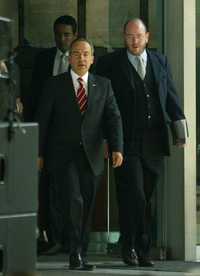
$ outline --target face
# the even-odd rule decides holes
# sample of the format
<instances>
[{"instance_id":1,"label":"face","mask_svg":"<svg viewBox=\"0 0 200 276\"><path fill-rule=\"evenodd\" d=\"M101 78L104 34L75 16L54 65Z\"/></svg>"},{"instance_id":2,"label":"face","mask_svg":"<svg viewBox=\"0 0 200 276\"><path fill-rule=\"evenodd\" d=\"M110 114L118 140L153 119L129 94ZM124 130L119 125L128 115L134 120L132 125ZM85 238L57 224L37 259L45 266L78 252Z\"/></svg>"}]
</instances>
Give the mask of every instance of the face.
<instances>
[{"instance_id":1,"label":"face","mask_svg":"<svg viewBox=\"0 0 200 276\"><path fill-rule=\"evenodd\" d=\"M128 50L134 55L140 55L144 50L149 40L149 34L150 33L146 32L144 25L139 21L130 21L126 27L124 34L124 38L125 44Z\"/></svg>"},{"instance_id":2,"label":"face","mask_svg":"<svg viewBox=\"0 0 200 276\"><path fill-rule=\"evenodd\" d=\"M70 52L69 58L69 62L73 71L80 76L83 76L89 69L94 60L94 58L91 47L90 46L87 42L83 41L78 41L74 43Z\"/></svg>"},{"instance_id":3,"label":"face","mask_svg":"<svg viewBox=\"0 0 200 276\"><path fill-rule=\"evenodd\" d=\"M54 34L55 38L56 46L58 48L63 52L66 52L68 50L71 43L76 37L76 32L74 35L72 28L72 26L63 24L59 24L55 26Z\"/></svg>"}]
</instances>

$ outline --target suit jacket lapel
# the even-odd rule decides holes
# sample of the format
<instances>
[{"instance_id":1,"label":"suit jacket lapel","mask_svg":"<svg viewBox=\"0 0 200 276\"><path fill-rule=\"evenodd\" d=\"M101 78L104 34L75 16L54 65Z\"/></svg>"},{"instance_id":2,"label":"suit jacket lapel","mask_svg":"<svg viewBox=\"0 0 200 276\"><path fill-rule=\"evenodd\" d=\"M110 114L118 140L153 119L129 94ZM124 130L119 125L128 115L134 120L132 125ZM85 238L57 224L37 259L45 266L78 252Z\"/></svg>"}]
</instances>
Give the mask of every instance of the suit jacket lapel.
<instances>
[{"instance_id":1,"label":"suit jacket lapel","mask_svg":"<svg viewBox=\"0 0 200 276\"><path fill-rule=\"evenodd\" d=\"M158 88L158 96L160 100L161 105L164 111L165 107L162 105L164 104L163 99L163 94L162 96L163 89L162 87L163 83L163 79L166 78L166 70L165 72L164 67L157 56L155 56L155 54L153 52L147 51L149 59L149 60L151 63L155 79L156 84Z\"/></svg>"},{"instance_id":2,"label":"suit jacket lapel","mask_svg":"<svg viewBox=\"0 0 200 276\"><path fill-rule=\"evenodd\" d=\"M163 69L159 60L154 54L154 53L147 50L148 58L149 58L149 62L151 62L156 82L159 85L160 82L166 74L165 70ZM135 86L134 79L132 75L132 70L131 66L132 66L128 60L126 49L124 49L121 53L120 59L122 60L118 63L121 64L121 68L123 72L123 73L127 78L133 89Z\"/></svg>"},{"instance_id":3,"label":"suit jacket lapel","mask_svg":"<svg viewBox=\"0 0 200 276\"><path fill-rule=\"evenodd\" d=\"M76 107L76 109L79 113L81 116L81 114L78 103L77 101L75 92L72 79L70 73L66 73L59 76L64 76L64 82L63 87L64 85L65 89L67 88L69 94L70 92L70 97L72 98L73 102ZM95 99L95 91L97 88L96 80L94 75L89 73L88 80L88 101L87 105L88 105L86 110L85 115L87 114L87 110L89 109L92 104L92 103Z\"/></svg>"},{"instance_id":4,"label":"suit jacket lapel","mask_svg":"<svg viewBox=\"0 0 200 276\"><path fill-rule=\"evenodd\" d=\"M162 80L164 76L165 78L166 73L161 64L159 60L155 55L154 53L147 50L148 57L150 62L151 62L152 67L155 78L157 84L159 85L159 84Z\"/></svg>"},{"instance_id":5,"label":"suit jacket lapel","mask_svg":"<svg viewBox=\"0 0 200 276\"><path fill-rule=\"evenodd\" d=\"M75 108L76 112L77 112L81 115L79 106L77 100L75 91L73 83L71 76L71 74L69 73L63 73L65 74L60 74L62 75L58 76L63 78L63 88L71 99L71 101Z\"/></svg>"},{"instance_id":6,"label":"suit jacket lapel","mask_svg":"<svg viewBox=\"0 0 200 276\"><path fill-rule=\"evenodd\" d=\"M50 75L52 76L53 75L54 63L57 50L56 46L55 48L54 46L51 50L49 57L49 65Z\"/></svg>"},{"instance_id":7,"label":"suit jacket lapel","mask_svg":"<svg viewBox=\"0 0 200 276\"><path fill-rule=\"evenodd\" d=\"M131 65L132 66L129 61L128 58L127 53L125 48L122 52L120 57L121 61L118 63L121 64L122 68L122 70L124 74L127 78L127 79L132 87L133 88L135 88L134 78L133 77L132 69Z\"/></svg>"},{"instance_id":8,"label":"suit jacket lapel","mask_svg":"<svg viewBox=\"0 0 200 276\"><path fill-rule=\"evenodd\" d=\"M92 106L92 102L95 98L95 91L97 88L96 80L95 79L94 75L89 73L88 80L88 101L87 105L88 104L87 108L88 110L90 107L91 104ZM87 112L87 111L86 109L86 114Z\"/></svg>"}]
</instances>

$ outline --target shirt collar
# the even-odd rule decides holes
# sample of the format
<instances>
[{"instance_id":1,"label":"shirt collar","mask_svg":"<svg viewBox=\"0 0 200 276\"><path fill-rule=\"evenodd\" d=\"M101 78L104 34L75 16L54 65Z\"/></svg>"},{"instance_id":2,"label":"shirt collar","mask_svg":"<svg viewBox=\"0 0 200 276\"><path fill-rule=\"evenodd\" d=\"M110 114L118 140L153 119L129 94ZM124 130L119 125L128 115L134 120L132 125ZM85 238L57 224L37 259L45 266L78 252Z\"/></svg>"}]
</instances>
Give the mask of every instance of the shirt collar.
<instances>
[{"instance_id":1,"label":"shirt collar","mask_svg":"<svg viewBox=\"0 0 200 276\"><path fill-rule=\"evenodd\" d=\"M59 57L63 55L65 55L67 58L69 55L69 51L67 51L64 53L59 49L57 47L57 56L59 56Z\"/></svg>"},{"instance_id":2,"label":"shirt collar","mask_svg":"<svg viewBox=\"0 0 200 276\"><path fill-rule=\"evenodd\" d=\"M147 52L145 48L144 51L139 55L142 59L142 60L144 63L145 65L147 62ZM131 60L135 61L135 60L138 56L131 54L127 49L127 53L129 60Z\"/></svg>"},{"instance_id":3,"label":"shirt collar","mask_svg":"<svg viewBox=\"0 0 200 276\"><path fill-rule=\"evenodd\" d=\"M77 74L71 69L70 71L71 73L72 79L77 81L78 78L82 78L85 84L87 84L88 80L88 76L89 74L90 73L86 72L87 73L82 76L80 76Z\"/></svg>"}]
</instances>

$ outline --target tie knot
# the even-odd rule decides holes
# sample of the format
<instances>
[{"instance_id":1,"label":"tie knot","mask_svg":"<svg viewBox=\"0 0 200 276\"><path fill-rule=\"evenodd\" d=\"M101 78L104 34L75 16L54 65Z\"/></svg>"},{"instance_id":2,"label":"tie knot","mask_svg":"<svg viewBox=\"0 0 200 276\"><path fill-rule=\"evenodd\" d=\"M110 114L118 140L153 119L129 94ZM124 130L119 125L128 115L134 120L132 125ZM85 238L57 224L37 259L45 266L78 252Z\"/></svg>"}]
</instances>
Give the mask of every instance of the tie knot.
<instances>
[{"instance_id":1,"label":"tie knot","mask_svg":"<svg viewBox=\"0 0 200 276\"><path fill-rule=\"evenodd\" d=\"M66 72L68 69L68 62L67 57L65 53L62 53L60 56L59 64L58 67L57 74L60 74Z\"/></svg>"},{"instance_id":2,"label":"tie knot","mask_svg":"<svg viewBox=\"0 0 200 276\"><path fill-rule=\"evenodd\" d=\"M80 86L83 87L84 86L84 82L82 78L80 77L76 80L78 80Z\"/></svg>"},{"instance_id":3,"label":"tie knot","mask_svg":"<svg viewBox=\"0 0 200 276\"><path fill-rule=\"evenodd\" d=\"M79 83L83 83L83 79L80 77L77 79Z\"/></svg>"},{"instance_id":4,"label":"tie knot","mask_svg":"<svg viewBox=\"0 0 200 276\"><path fill-rule=\"evenodd\" d=\"M143 63L143 59L142 56L138 55L140 56L136 56L137 61Z\"/></svg>"}]
</instances>

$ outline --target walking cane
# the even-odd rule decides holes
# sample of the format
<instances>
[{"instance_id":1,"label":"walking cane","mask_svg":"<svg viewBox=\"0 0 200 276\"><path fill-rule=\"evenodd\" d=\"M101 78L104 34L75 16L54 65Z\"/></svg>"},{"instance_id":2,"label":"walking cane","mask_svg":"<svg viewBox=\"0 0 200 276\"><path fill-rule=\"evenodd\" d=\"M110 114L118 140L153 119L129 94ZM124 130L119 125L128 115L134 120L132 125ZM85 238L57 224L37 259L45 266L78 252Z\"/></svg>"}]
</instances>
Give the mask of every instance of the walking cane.
<instances>
[{"instance_id":1,"label":"walking cane","mask_svg":"<svg viewBox=\"0 0 200 276\"><path fill-rule=\"evenodd\" d=\"M107 162L107 254L108 252L108 247L110 240L110 165L109 167L110 160L108 155Z\"/></svg>"}]
</instances>

